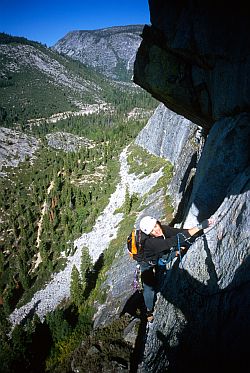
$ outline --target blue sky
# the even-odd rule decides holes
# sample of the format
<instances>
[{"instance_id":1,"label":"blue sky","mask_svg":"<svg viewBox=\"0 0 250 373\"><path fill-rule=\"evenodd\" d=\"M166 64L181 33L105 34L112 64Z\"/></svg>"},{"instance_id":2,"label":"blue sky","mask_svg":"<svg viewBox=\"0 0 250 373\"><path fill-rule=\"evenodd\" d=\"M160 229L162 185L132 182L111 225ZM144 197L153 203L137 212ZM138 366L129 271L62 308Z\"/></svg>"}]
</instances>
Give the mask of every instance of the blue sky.
<instances>
[{"instance_id":1,"label":"blue sky","mask_svg":"<svg viewBox=\"0 0 250 373\"><path fill-rule=\"evenodd\" d=\"M4 32L16 36L21 36L40 42L49 46L54 44L68 32L74 30L90 30L114 26L137 24L150 24L150 18L148 4L148 0L51 0L0 0L0 32Z\"/></svg>"}]
</instances>

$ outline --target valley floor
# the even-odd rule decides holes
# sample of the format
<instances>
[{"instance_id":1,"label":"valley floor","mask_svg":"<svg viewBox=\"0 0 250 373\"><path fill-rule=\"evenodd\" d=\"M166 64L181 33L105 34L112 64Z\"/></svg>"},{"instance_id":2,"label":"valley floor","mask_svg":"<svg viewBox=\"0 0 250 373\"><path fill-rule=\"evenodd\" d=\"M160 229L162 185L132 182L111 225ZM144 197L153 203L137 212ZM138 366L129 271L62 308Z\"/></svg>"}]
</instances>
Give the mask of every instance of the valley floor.
<instances>
[{"instance_id":1,"label":"valley floor","mask_svg":"<svg viewBox=\"0 0 250 373\"><path fill-rule=\"evenodd\" d=\"M18 309L15 309L9 317L13 327L18 324L28 315L32 313L36 313L42 321L47 313L55 310L59 303L70 297L70 290L71 272L74 265L79 269L81 261L82 248L87 247L94 263L95 263L103 251L108 247L110 242L115 238L119 227L119 224L123 218L123 213L116 213L116 210L122 206L125 200L126 187L131 194L136 193L141 196L149 192L152 187L156 185L157 181L161 177L163 173L162 169L143 178L139 177L134 174L129 174L129 166L127 160L128 146L120 153L120 181L117 186L115 191L111 196L108 204L102 213L97 219L95 224L91 232L85 233L79 238L75 240L74 245L76 249L75 253L67 258L67 264L64 270L55 274L51 281L47 285L46 287L35 294L30 302Z\"/></svg>"}]
</instances>

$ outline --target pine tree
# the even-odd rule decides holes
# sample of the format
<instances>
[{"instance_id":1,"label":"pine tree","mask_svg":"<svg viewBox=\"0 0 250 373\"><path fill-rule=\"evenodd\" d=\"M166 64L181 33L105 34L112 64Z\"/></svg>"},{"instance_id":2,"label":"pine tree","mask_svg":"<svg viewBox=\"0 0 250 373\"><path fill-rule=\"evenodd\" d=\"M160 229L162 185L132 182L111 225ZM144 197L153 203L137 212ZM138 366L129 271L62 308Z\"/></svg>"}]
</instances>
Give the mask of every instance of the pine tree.
<instances>
[{"instance_id":1,"label":"pine tree","mask_svg":"<svg viewBox=\"0 0 250 373\"><path fill-rule=\"evenodd\" d=\"M92 258L91 257L89 253L88 248L84 248L82 252L81 263L81 276L84 282L85 275L86 277L86 272L92 270L93 266Z\"/></svg>"},{"instance_id":2,"label":"pine tree","mask_svg":"<svg viewBox=\"0 0 250 373\"><path fill-rule=\"evenodd\" d=\"M63 339L70 333L71 329L66 319L65 318L62 310L56 310L52 313L50 313L46 315L46 322L48 323L51 333L54 342L57 342Z\"/></svg>"},{"instance_id":3,"label":"pine tree","mask_svg":"<svg viewBox=\"0 0 250 373\"><path fill-rule=\"evenodd\" d=\"M72 269L71 275L70 294L72 302L78 307L80 306L83 300L83 291L82 284L79 272L76 267L75 264Z\"/></svg>"}]
</instances>

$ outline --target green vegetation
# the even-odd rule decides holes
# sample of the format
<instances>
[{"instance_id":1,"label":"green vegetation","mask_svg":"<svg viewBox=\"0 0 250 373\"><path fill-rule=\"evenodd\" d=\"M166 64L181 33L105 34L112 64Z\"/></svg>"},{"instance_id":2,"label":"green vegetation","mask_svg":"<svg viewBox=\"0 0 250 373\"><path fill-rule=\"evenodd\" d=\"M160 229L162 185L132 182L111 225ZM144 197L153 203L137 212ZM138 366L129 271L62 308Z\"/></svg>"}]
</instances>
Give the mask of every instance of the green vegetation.
<instances>
[{"instance_id":1,"label":"green vegetation","mask_svg":"<svg viewBox=\"0 0 250 373\"><path fill-rule=\"evenodd\" d=\"M0 44L15 44L32 45L38 47L42 45L41 43L29 40L23 37L14 36L4 33L0 33Z\"/></svg>"},{"instance_id":2,"label":"green vegetation","mask_svg":"<svg viewBox=\"0 0 250 373\"><path fill-rule=\"evenodd\" d=\"M83 233L91 230L96 218L104 208L118 181L118 156L122 148L130 142L146 122L129 120L124 123L116 113L116 115L81 117L83 122L79 122L79 118L71 118L67 121L62 121L49 127L35 127L30 130L41 138L43 143L32 164L27 160L14 169L4 169L8 174L8 178L0 179L0 205L2 222L0 233L0 290L2 306L1 318L5 319L11 311L29 301L35 292L43 287L45 282L49 280L52 273L62 269L66 260L60 256L63 251L66 255L73 254L73 241ZM24 330L21 326L17 326L12 341L3 338L1 351L11 350L9 365L9 370L19 358L27 372L30 361L28 357L29 348L36 338L37 330L43 329L47 339L56 333L58 339L48 343L51 359L57 363L66 361L81 339L91 329L94 301L105 302L105 290L99 291L107 272L116 254L112 250L105 252L102 269L98 271L98 278L95 278L97 272L96 268L81 268L80 273L74 270L72 281L72 298L70 304L64 304L59 318L58 310L51 314L43 327L39 321ZM83 148L76 152L67 153L47 147L45 136L49 131L67 130L84 137L87 135L96 141L93 148ZM7 334L9 324L1 323L1 334ZM83 292L83 297L77 299L76 292ZM42 262L36 267L39 252ZM65 314L70 314L67 323L58 321L67 319ZM99 167L102 171L96 179L96 171ZM41 230L38 235L38 226L41 222ZM130 208L138 202L134 201ZM26 342L22 345L21 340ZM38 236L40 241L38 246Z\"/></svg>"},{"instance_id":3,"label":"green vegetation","mask_svg":"<svg viewBox=\"0 0 250 373\"><path fill-rule=\"evenodd\" d=\"M42 283L47 281L52 271L62 269L60 257L62 251L71 252L71 242L84 232L91 230L96 218L107 204L111 193L115 191L119 166L118 161L118 155L122 145L120 135L117 139L112 141L112 145L101 141L92 148L84 148L75 153L66 153L43 147L32 165L25 162L9 176L8 180L4 179L0 180L1 189L0 202L3 220L0 232L1 239L0 243L2 251L5 255L4 263L5 273L0 280L0 290L4 291L5 297L4 307L9 311L16 306L17 298L25 291L23 301L27 301ZM42 261L38 271L33 269L37 250L41 254ZM40 234L39 250L37 249L38 225L39 221L43 222ZM98 177L96 180L96 170L101 166L103 171L98 173ZM15 289L18 282L18 291Z\"/></svg>"},{"instance_id":4,"label":"green vegetation","mask_svg":"<svg viewBox=\"0 0 250 373\"><path fill-rule=\"evenodd\" d=\"M125 367L128 368L128 363L130 360L133 350L132 346L124 341L123 334L124 330L129 323L129 317L123 316L119 319L114 321L109 325L99 329L93 335L87 335L82 345L75 350L74 355L74 365L78 367L80 373L90 372L105 372L110 371L112 364L111 362L117 361ZM53 372L67 373L67 368L70 366L69 361L64 367L60 366L53 369ZM89 351L93 351L92 355Z\"/></svg>"},{"instance_id":5,"label":"green vegetation","mask_svg":"<svg viewBox=\"0 0 250 373\"><path fill-rule=\"evenodd\" d=\"M105 302L105 292L104 284L107 272L118 254L123 248L128 232L132 229L138 212L142 207L143 201L136 195L129 196L127 191L124 205L121 210L125 213L124 218L119 227L117 238L112 241L108 249L104 252L101 265L93 267L87 250L83 250L81 266L80 270L73 268L71 280L71 300L55 311L47 315L46 320L42 325L39 320L30 322L25 330L20 326L16 327L11 341L2 339L3 351L12 350L10 361L5 362L11 367L16 364L17 355L26 371L32 359L36 360L36 349L31 360L28 356L30 347L36 343L37 333L42 331L48 347L47 354L40 363L40 367L48 372L67 372L73 357L81 366L84 372L87 363L94 371L99 369L101 364L108 365L111 358L107 350L108 344L113 345L113 356L120 356L127 362L132 352L130 345L121 340L121 332L126 324L127 320L122 318L111 323L109 327L93 332L92 327L92 319L94 312L93 306L97 301L101 304ZM9 237L13 245L14 239L20 242L24 239L22 235L25 227L28 236L32 237L32 231L36 222L40 219L42 202L46 199L48 207L43 223L43 231L41 238L40 250L43 261L34 273L29 274L27 266L22 266L24 279L20 277L22 261L17 272L15 262L19 262L17 253L12 250L12 254L6 257L2 256L1 267L7 268L9 283L1 281L1 291L5 294L3 309L6 315L16 304L19 295L15 287L17 283L23 290L22 304L42 285L41 279L49 279L49 275L57 269L61 250L71 253L72 247L65 246L65 242L71 241L87 228L87 219L81 219L79 225L78 209L82 199L78 194L82 190L79 183L68 183L75 179L74 174L79 172L80 161L83 151L86 157L86 149L76 153L68 153L66 158L62 151L55 151L42 148L39 159L32 167L25 164L26 169L20 169L18 174L12 176L9 186L8 199L8 204L14 203L14 197L11 192L11 186L19 180L19 189L25 194L29 192L30 207L27 203L22 214L31 214L28 210L36 206L36 199L40 201L36 208L37 216L22 219L28 222L23 229L21 223L13 229L17 237ZM144 159L144 167L146 175L152 166L156 172L163 166L165 170L155 189L166 188L171 172L171 168L168 162L149 154L137 146L133 145L129 147L131 172L139 172L138 166ZM93 161L103 154L109 155L102 158L102 163L106 158L107 164L112 153L111 149L107 152L106 143L100 142L88 155ZM36 230L28 250L23 249L22 256L31 269L36 251L34 244L37 234ZM93 346L98 346L98 342L101 346L99 355L94 359L90 356L85 363L86 351ZM85 200L86 205L81 208L82 213L94 210L90 202ZM47 176L43 185L38 169L43 169L43 174ZM53 179L55 185L48 196L46 192ZM113 152L116 144L120 150L121 143L113 141ZM94 192L91 197L95 200L95 209L98 203ZM40 192L32 194L32 190L37 190L36 185L40 187ZM92 163L86 162L84 174ZM20 352L20 338L25 341ZM21 221L16 214L12 221ZM117 168L115 173L110 177L116 180ZM20 204L24 207L24 201L19 197ZM47 170L43 167L47 158ZM98 157L93 155L99 150ZM32 184L32 188L23 188ZM5 330L9 327L3 324ZM11 213L10 207L6 212ZM52 158L55 153L57 158ZM39 182L36 183L36 176Z\"/></svg>"},{"instance_id":6,"label":"green vegetation","mask_svg":"<svg viewBox=\"0 0 250 373\"><path fill-rule=\"evenodd\" d=\"M153 189L159 190L160 188L164 188L164 192L166 192L168 184L172 177L173 168L172 164L164 159L151 154L144 149L134 144L129 146L128 163L130 167L130 173L134 173L138 176L142 178L156 172L161 168L163 169L163 175L158 181L157 185Z\"/></svg>"},{"instance_id":7,"label":"green vegetation","mask_svg":"<svg viewBox=\"0 0 250 373\"><path fill-rule=\"evenodd\" d=\"M0 68L1 72L0 81L0 124L9 127L13 127L17 122L26 128L28 120L43 118L45 119L56 113L71 111L78 111L80 106L93 104L101 101L110 104L114 107L118 115L124 114L136 106L144 108L149 108L154 109L158 103L149 94L138 87L132 89L132 86L119 86L109 80L91 68L47 48L41 44L30 41L24 38L15 37L5 34L0 34L0 44L4 44L9 50L4 53L4 48L0 53ZM12 51L11 49L21 45L28 49L22 57L20 49ZM41 61L28 65L26 60L28 54L36 61Z\"/></svg>"},{"instance_id":8,"label":"green vegetation","mask_svg":"<svg viewBox=\"0 0 250 373\"><path fill-rule=\"evenodd\" d=\"M68 100L66 94L66 88L58 87L52 84L48 77L42 75L34 69L30 69L28 77L26 71L15 73L14 72L6 78L0 80L0 102L4 105L5 115L2 121L2 125L9 127L13 127L13 123L18 123L25 124L29 119L49 117L56 112L70 111L74 111L77 109L75 105Z\"/></svg>"},{"instance_id":9,"label":"green vegetation","mask_svg":"<svg viewBox=\"0 0 250 373\"><path fill-rule=\"evenodd\" d=\"M164 159L151 154L142 148L134 144L129 146L128 162L130 167L130 172L134 173L142 178L154 172L157 172L161 167L163 171L163 176L159 179L156 185L152 188L150 193L162 189L164 196L165 218L164 220L169 223L172 219L172 215L173 211L171 198L167 193L168 185L173 175L173 168L172 164ZM133 200L137 198L137 196L130 196L131 200L130 203L133 204ZM141 209L143 205L143 202L147 199L148 195L145 195L141 204Z\"/></svg>"},{"instance_id":10,"label":"green vegetation","mask_svg":"<svg viewBox=\"0 0 250 373\"><path fill-rule=\"evenodd\" d=\"M162 167L165 167L167 163L171 169L171 166L169 162L168 162L163 158L161 158L151 154L142 148L134 144L129 147L130 152L129 153L128 158L128 162L130 166L130 172L141 176L142 177L146 176L159 170L161 166ZM142 171L143 169L143 174L141 173Z\"/></svg>"},{"instance_id":11,"label":"green vegetation","mask_svg":"<svg viewBox=\"0 0 250 373\"><path fill-rule=\"evenodd\" d=\"M35 315L26 319L24 325L15 326L11 339L7 336L11 329L7 318L12 311L30 301L35 292L44 287L54 273L64 268L67 256L74 254L73 242L83 233L91 230L96 219L106 206L119 180L119 154L124 147L129 145L146 123L147 119L128 118L128 114L136 107L150 111L156 107L157 102L140 89L120 88L89 68L45 48L38 43L21 40L0 34L1 44L24 44L36 48L60 62L63 66L82 79L90 79L101 87L101 98L112 106L109 111L77 117L72 116L54 123L42 122L36 125L28 126L27 120L42 117L47 118L52 114L64 111L76 111L75 99L88 104L96 101L95 89L82 96L54 84L37 70L24 68L19 71L5 71L0 81L0 121L5 126L21 130L40 139L41 146L31 163L28 158L16 168L3 168L8 177L0 179L0 327L0 356L2 369L5 373L18 371L33 372L70 372L70 362L73 356L77 364L82 364L82 370L100 371L100 366L108 369L110 358L110 346L112 346L112 357L120 357L125 363L131 354L131 346L122 340L121 334L128 321L125 317L111 323L108 327L94 331L92 323L96 301L100 304L105 302L108 288L104 284L108 270L123 247L128 233L132 228L137 215L144 203L139 196L126 194L125 202L121 209L124 214L117 236L97 263L92 263L87 249L83 249L80 268L74 267L71 276L71 292L69 300L62 302L54 312L48 313L43 323ZM163 167L163 175L155 188L166 188L171 172L167 162L146 152L135 146L131 146L129 160L131 171L139 174L143 163L144 176ZM85 147L69 152L48 147L46 135L59 131L67 132L93 140L93 147ZM96 359L90 356L86 359L86 353L92 345L101 350ZM6 66L7 56L0 58L0 68Z\"/></svg>"}]
</instances>

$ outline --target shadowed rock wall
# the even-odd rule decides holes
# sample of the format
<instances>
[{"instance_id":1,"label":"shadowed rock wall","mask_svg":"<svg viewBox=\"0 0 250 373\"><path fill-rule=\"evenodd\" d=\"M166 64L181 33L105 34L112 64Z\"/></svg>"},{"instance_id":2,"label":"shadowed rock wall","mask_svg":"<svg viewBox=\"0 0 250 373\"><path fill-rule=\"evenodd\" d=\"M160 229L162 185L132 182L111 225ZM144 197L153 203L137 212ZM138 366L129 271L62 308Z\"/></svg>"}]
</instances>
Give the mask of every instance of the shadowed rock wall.
<instances>
[{"instance_id":1,"label":"shadowed rock wall","mask_svg":"<svg viewBox=\"0 0 250 373\"><path fill-rule=\"evenodd\" d=\"M249 144L250 126L249 106L250 100L249 32L248 11L241 2L231 5L227 2L165 1L149 1L152 26L145 26L142 41L135 63L134 80L172 110L204 128L205 133L202 151L194 162L195 151L185 157L186 177L182 166L178 168L184 157L184 147L175 160L175 173L169 190L173 196L184 227L190 227L212 214L216 220L214 227L197 239L181 262L176 259L171 270L162 277L155 310L155 321L147 336L143 360L138 369L142 373L167 371L177 373L187 369L193 372L204 371L224 372L228 370L244 370L248 367L247 348L250 325L249 315L250 295L249 255L250 251L250 148ZM185 204L183 191L187 189L190 184L191 189ZM169 140L163 138L160 144L167 144ZM190 179L193 168L193 181L191 186ZM177 141L173 154L178 151ZM163 137L170 136L167 129Z\"/></svg>"},{"instance_id":2,"label":"shadowed rock wall","mask_svg":"<svg viewBox=\"0 0 250 373\"><path fill-rule=\"evenodd\" d=\"M245 110L249 111L250 85L250 53L249 13L242 1L232 5L224 1L212 2L149 0L152 26L144 26L143 40L138 51L134 68L134 81L148 91L172 110L188 118L203 127L208 131L215 121L233 113L235 114Z\"/></svg>"}]
</instances>

